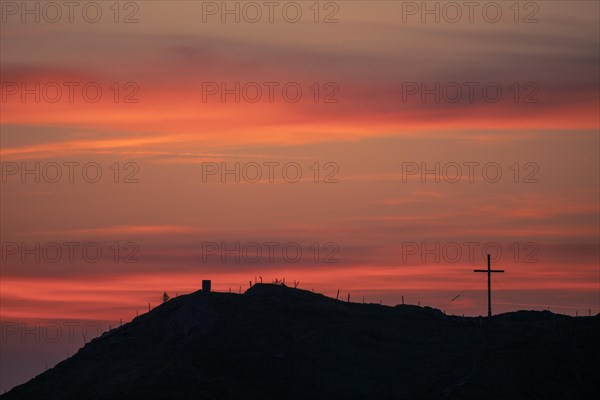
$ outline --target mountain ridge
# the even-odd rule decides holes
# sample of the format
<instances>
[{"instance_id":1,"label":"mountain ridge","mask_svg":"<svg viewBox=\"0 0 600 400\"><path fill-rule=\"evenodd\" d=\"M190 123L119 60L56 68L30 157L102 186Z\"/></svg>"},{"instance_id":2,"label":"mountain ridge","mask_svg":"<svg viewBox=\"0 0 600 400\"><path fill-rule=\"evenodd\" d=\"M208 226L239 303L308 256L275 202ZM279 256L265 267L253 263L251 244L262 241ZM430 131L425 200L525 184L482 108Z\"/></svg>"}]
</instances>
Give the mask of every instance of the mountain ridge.
<instances>
[{"instance_id":1,"label":"mountain ridge","mask_svg":"<svg viewBox=\"0 0 600 400\"><path fill-rule=\"evenodd\" d=\"M411 305L390 306L345 302L307 291L274 284L257 284L242 294L197 291L176 297L89 342L74 355L0 397L7 400L16 399L236 399L420 399L448 398L465 399L548 398L575 399L596 398L599 392L594 380L600 364L599 338L600 316L574 318L548 312L522 311L497 315L491 318L449 316L436 309Z\"/></svg>"}]
</instances>

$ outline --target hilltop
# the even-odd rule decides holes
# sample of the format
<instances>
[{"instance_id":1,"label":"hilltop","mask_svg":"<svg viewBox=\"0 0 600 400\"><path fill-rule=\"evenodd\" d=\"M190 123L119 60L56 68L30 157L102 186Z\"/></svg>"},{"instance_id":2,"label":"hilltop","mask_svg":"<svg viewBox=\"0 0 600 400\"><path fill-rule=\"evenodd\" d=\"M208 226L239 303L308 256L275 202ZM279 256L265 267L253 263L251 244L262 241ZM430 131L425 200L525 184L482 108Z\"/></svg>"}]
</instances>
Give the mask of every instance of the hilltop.
<instances>
[{"instance_id":1,"label":"hilltop","mask_svg":"<svg viewBox=\"0 0 600 400\"><path fill-rule=\"evenodd\" d=\"M491 319L451 317L434 308L403 305L392 307L375 304L347 303L310 292L278 285L257 284L243 294L199 292L179 296L89 342L73 356L1 397L5 399L67 400L102 399L258 399L262 400L353 399L391 400L402 399L596 399L600 393L597 383L600 361L600 316L576 318L545 312L523 311L498 315Z\"/></svg>"}]
</instances>

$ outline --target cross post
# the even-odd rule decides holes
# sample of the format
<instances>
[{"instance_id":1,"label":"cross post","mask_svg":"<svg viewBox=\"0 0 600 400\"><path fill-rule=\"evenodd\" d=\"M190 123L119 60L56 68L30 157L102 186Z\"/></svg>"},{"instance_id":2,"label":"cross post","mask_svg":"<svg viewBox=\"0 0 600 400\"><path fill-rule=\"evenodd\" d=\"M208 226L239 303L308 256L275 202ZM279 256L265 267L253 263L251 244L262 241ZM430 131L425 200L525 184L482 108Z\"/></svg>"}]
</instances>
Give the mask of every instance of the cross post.
<instances>
[{"instance_id":1,"label":"cross post","mask_svg":"<svg viewBox=\"0 0 600 400\"><path fill-rule=\"evenodd\" d=\"M483 272L487 273L487 277L488 297L488 318L491 318L492 314L491 299L491 273L502 273L505 271L503 270L491 270L490 254L487 254L487 269L485 270L479 270L477 269L473 271L476 272Z\"/></svg>"}]
</instances>

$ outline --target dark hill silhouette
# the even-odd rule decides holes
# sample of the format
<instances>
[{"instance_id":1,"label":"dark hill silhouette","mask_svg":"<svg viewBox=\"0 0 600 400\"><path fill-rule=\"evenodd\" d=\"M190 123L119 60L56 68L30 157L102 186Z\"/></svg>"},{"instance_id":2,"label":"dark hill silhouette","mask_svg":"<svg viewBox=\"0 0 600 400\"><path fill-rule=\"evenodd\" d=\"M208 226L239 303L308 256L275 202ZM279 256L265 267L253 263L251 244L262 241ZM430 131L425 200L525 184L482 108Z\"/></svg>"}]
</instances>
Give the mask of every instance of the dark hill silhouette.
<instances>
[{"instance_id":1,"label":"dark hill silhouette","mask_svg":"<svg viewBox=\"0 0 600 400\"><path fill-rule=\"evenodd\" d=\"M175 298L88 343L72 357L3 396L2 400L87 399L258 399L262 400L355 399L391 400L402 399L597 399L598 395L600 317L573 318L546 312L523 311L495 316L488 323L487 318L450 317L433 308L404 305L393 307L370 304L347 303L306 291L278 285L257 284L242 295L200 291Z\"/></svg>"}]
</instances>

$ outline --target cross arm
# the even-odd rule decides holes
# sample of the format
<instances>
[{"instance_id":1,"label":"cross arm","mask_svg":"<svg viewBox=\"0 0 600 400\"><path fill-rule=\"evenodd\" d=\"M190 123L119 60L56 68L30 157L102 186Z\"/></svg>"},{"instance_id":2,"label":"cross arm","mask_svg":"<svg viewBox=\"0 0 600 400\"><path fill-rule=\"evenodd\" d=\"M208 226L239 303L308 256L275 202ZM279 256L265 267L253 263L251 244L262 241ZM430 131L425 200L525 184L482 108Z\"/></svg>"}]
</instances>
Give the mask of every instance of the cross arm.
<instances>
[{"instance_id":1,"label":"cross arm","mask_svg":"<svg viewBox=\"0 0 600 400\"><path fill-rule=\"evenodd\" d=\"M476 270L478 269L474 270L474 272L500 272L502 273L506 271L503 270L486 270L488 269L482 270Z\"/></svg>"}]
</instances>

